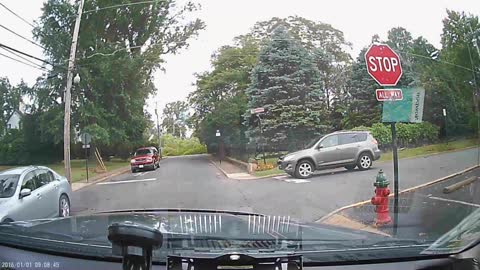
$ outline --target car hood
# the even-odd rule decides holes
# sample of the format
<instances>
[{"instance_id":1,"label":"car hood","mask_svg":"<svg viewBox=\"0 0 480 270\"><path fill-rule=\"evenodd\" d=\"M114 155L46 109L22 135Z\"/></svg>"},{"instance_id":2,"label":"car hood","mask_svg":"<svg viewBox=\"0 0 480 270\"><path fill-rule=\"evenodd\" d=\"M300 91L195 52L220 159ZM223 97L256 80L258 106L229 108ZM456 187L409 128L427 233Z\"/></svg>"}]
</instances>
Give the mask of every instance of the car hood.
<instances>
[{"instance_id":1,"label":"car hood","mask_svg":"<svg viewBox=\"0 0 480 270\"><path fill-rule=\"evenodd\" d=\"M300 157L309 155L311 153L311 149L303 149L305 150L301 150L289 153L284 156L283 159L286 159L294 157L295 158L300 158Z\"/></svg>"}]
</instances>

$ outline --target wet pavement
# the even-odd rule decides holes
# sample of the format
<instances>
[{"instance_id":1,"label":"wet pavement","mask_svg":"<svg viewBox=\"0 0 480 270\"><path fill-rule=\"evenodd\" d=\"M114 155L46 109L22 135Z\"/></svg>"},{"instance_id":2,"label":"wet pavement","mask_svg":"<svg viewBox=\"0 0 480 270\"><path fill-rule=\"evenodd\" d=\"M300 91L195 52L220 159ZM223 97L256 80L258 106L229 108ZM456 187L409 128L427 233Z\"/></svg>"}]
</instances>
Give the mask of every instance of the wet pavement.
<instances>
[{"instance_id":1,"label":"wet pavement","mask_svg":"<svg viewBox=\"0 0 480 270\"><path fill-rule=\"evenodd\" d=\"M408 192L399 194L399 208L397 230L397 237L404 239L415 239L427 241L435 240L458 224L461 220L480 207L480 167L468 172L438 183ZM394 199L392 195L389 202L392 221L389 225L375 226L375 216L374 207L371 203L367 203L346 209L337 214L359 223L370 226L390 235L394 235L393 212ZM468 180L473 181L450 193L445 193L443 188Z\"/></svg>"}]
</instances>

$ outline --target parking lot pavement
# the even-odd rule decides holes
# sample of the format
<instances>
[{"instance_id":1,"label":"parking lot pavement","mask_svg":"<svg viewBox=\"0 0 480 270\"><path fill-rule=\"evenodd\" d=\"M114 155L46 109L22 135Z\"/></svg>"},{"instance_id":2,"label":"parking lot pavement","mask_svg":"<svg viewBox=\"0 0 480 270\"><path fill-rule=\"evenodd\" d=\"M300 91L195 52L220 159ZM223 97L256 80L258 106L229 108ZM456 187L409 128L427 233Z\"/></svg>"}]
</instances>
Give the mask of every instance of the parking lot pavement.
<instances>
[{"instance_id":1,"label":"parking lot pavement","mask_svg":"<svg viewBox=\"0 0 480 270\"><path fill-rule=\"evenodd\" d=\"M317 172L314 177L305 180L281 176L272 178L253 180L237 180L229 179L209 161L208 156L188 156L164 159L158 170L133 173L128 173L111 178L104 182L87 187L74 193L72 200L72 214L85 214L100 211L140 208L203 208L253 212L269 215L285 215L298 220L309 222L316 221L336 209L353 203L370 199L374 190L373 183L379 170L383 170L391 182L392 180L392 162L375 163L371 170L363 171L348 171L342 168ZM476 148L457 152L405 160L400 160L400 190L416 186L461 171L478 163Z\"/></svg>"},{"instance_id":2,"label":"parking lot pavement","mask_svg":"<svg viewBox=\"0 0 480 270\"><path fill-rule=\"evenodd\" d=\"M399 199L398 229L397 234L398 238L417 239L428 241L435 240L458 224L461 220L480 207L480 168L477 168L465 173L435 184L400 194ZM361 223L369 227L374 227L375 207L370 202L345 209L331 216L333 221L334 216L339 215L355 222ZM393 219L393 206L394 200L391 196L389 202L392 223L376 228L389 235L393 235L394 228ZM444 192L445 188L461 182L467 184L449 193ZM328 218L321 222L329 223Z\"/></svg>"}]
</instances>

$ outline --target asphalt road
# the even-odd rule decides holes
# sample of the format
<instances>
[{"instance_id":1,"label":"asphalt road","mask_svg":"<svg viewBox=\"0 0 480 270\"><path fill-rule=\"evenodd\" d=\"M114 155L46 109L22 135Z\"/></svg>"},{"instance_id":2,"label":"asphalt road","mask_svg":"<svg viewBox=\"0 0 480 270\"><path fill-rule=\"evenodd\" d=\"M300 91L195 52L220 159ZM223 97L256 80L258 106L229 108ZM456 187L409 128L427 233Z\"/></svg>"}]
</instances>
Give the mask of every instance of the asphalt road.
<instances>
[{"instance_id":1,"label":"asphalt road","mask_svg":"<svg viewBox=\"0 0 480 270\"><path fill-rule=\"evenodd\" d=\"M228 179L209 162L208 156L173 157L162 160L160 168L155 171L121 175L100 183L75 192L72 201L72 214L87 214L91 212L125 209L154 208L182 208L236 210L261 213L271 215L287 215L303 221L314 221L340 207L371 198L374 190L373 183L378 170L383 169L389 180L393 182L393 162L374 163L372 169L365 171L348 171L341 169L322 171L305 181L283 176L259 180L236 180ZM428 182L478 164L478 149L470 149L461 151L412 159L400 160L399 167L400 190Z\"/></svg>"}]
</instances>

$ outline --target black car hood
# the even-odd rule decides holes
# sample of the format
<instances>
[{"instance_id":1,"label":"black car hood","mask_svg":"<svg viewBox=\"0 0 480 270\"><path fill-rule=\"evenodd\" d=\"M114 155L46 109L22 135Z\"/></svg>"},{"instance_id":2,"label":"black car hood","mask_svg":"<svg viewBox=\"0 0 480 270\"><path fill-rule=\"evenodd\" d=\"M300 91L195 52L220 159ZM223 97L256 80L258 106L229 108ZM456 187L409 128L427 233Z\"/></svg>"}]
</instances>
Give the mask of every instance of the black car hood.
<instances>
[{"instance_id":1,"label":"black car hood","mask_svg":"<svg viewBox=\"0 0 480 270\"><path fill-rule=\"evenodd\" d=\"M56 243L50 249L59 248L59 244L80 245L84 248L100 248L106 250L112 246L107 238L107 229L111 223L131 223L144 225L158 230L163 233L165 241L169 242L162 248L180 249L233 250L272 249L276 250L283 248L301 249L309 243L360 243L374 241L380 241L388 237L362 231L358 231L316 223L300 223L287 216L273 216L239 212L200 210L168 209L159 209L155 210L133 210L110 212L84 216L75 216L66 218L37 220L0 225L0 244L8 244L21 245L26 242L31 248L32 240Z\"/></svg>"}]
</instances>

